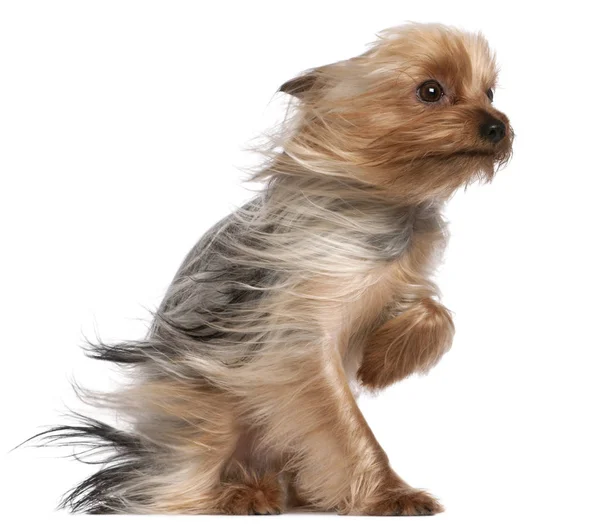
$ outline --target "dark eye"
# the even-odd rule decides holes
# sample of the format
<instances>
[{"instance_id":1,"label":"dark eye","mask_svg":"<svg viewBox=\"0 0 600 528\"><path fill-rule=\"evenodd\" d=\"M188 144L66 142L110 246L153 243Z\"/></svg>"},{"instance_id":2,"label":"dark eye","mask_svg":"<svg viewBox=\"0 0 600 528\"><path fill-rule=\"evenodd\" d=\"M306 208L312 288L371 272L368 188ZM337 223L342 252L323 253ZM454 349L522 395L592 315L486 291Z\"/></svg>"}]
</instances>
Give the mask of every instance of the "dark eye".
<instances>
[{"instance_id":1,"label":"dark eye","mask_svg":"<svg viewBox=\"0 0 600 528\"><path fill-rule=\"evenodd\" d=\"M443 88L437 81L433 80L427 80L417 89L417 93L420 99L425 102L430 103L436 102L440 100L444 94Z\"/></svg>"},{"instance_id":2,"label":"dark eye","mask_svg":"<svg viewBox=\"0 0 600 528\"><path fill-rule=\"evenodd\" d=\"M486 93L487 96L491 103L494 99L494 92L491 88L487 90Z\"/></svg>"}]
</instances>

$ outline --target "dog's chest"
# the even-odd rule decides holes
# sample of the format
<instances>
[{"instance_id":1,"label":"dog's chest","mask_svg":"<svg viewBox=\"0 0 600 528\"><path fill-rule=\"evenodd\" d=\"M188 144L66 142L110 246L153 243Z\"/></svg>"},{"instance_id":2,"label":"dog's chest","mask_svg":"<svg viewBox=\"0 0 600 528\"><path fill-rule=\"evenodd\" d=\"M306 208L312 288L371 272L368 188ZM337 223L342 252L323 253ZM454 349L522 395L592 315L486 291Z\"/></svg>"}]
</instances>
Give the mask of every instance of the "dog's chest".
<instances>
[{"instance_id":1,"label":"dog's chest","mask_svg":"<svg viewBox=\"0 0 600 528\"><path fill-rule=\"evenodd\" d=\"M350 282L345 286L348 293L346 300L340 308L341 317L336 332L336 340L348 377L352 378L359 365L366 339L375 329L417 297L433 295L429 277L436 265L443 250L445 238L444 223L438 218L417 221L406 245L396 258L376 266L369 273L355 278L354 285Z\"/></svg>"}]
</instances>

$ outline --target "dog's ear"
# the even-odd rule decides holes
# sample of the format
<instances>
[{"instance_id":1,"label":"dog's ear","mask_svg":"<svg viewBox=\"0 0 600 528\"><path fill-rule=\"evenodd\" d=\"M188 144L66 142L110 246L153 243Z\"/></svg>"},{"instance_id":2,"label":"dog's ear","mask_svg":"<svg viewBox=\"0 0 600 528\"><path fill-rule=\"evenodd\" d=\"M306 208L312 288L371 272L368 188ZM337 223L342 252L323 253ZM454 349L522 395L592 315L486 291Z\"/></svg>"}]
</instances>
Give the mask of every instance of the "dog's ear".
<instances>
[{"instance_id":1,"label":"dog's ear","mask_svg":"<svg viewBox=\"0 0 600 528\"><path fill-rule=\"evenodd\" d=\"M313 70L289 80L281 85L278 91L283 92L301 99L307 91L311 90L318 80L318 74L316 70Z\"/></svg>"},{"instance_id":2,"label":"dog's ear","mask_svg":"<svg viewBox=\"0 0 600 528\"><path fill-rule=\"evenodd\" d=\"M340 63L332 63L308 70L298 76L293 78L281 85L279 91L296 97L302 100L309 92L313 95L334 83L334 76Z\"/></svg>"}]
</instances>

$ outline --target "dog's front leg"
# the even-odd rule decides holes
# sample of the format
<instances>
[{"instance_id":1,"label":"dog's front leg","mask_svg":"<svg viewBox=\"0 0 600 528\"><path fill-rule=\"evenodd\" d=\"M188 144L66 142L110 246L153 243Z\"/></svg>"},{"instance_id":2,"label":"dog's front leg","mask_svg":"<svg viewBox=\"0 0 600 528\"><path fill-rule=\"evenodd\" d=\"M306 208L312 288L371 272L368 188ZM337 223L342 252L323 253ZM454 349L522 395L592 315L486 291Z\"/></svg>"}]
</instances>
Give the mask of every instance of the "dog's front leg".
<instances>
[{"instance_id":1,"label":"dog's front leg","mask_svg":"<svg viewBox=\"0 0 600 528\"><path fill-rule=\"evenodd\" d=\"M383 388L416 372L424 373L432 367L450 347L454 333L454 327L450 313L447 308L430 298L422 298L375 330L367 339L361 366L356 375L363 386L373 389Z\"/></svg>"},{"instance_id":2,"label":"dog's front leg","mask_svg":"<svg viewBox=\"0 0 600 528\"><path fill-rule=\"evenodd\" d=\"M347 514L384 515L428 515L442 511L442 507L428 493L412 488L398 477L390 467L387 456L375 438L358 407L349 387L338 353L325 351L307 355L289 355L279 364L280 370L263 371L259 390L255 392L252 399L263 426L264 445L288 453L290 457L287 467L295 473L294 486L304 501L321 510L333 510ZM276 372L283 377L278 379Z\"/></svg>"}]
</instances>

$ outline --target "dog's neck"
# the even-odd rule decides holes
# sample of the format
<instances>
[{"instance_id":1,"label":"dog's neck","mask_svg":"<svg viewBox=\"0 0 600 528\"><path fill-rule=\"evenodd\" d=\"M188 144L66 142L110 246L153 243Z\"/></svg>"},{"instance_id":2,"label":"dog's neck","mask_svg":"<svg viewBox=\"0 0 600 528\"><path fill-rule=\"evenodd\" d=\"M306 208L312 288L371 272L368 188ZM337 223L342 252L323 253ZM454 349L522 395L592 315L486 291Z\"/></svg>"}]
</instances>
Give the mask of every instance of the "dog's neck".
<instances>
[{"instance_id":1,"label":"dog's neck","mask_svg":"<svg viewBox=\"0 0 600 528\"><path fill-rule=\"evenodd\" d=\"M277 232L286 232L290 237L294 233L312 233L331 240L332 248L338 245L349 251L354 246L356 253L374 261L389 261L399 258L407 250L414 234L443 229L444 224L441 215L441 203L431 200L414 203L400 203L369 185L347 178L337 178L311 173L288 175L277 174L271 178L265 192L262 208Z\"/></svg>"}]
</instances>

